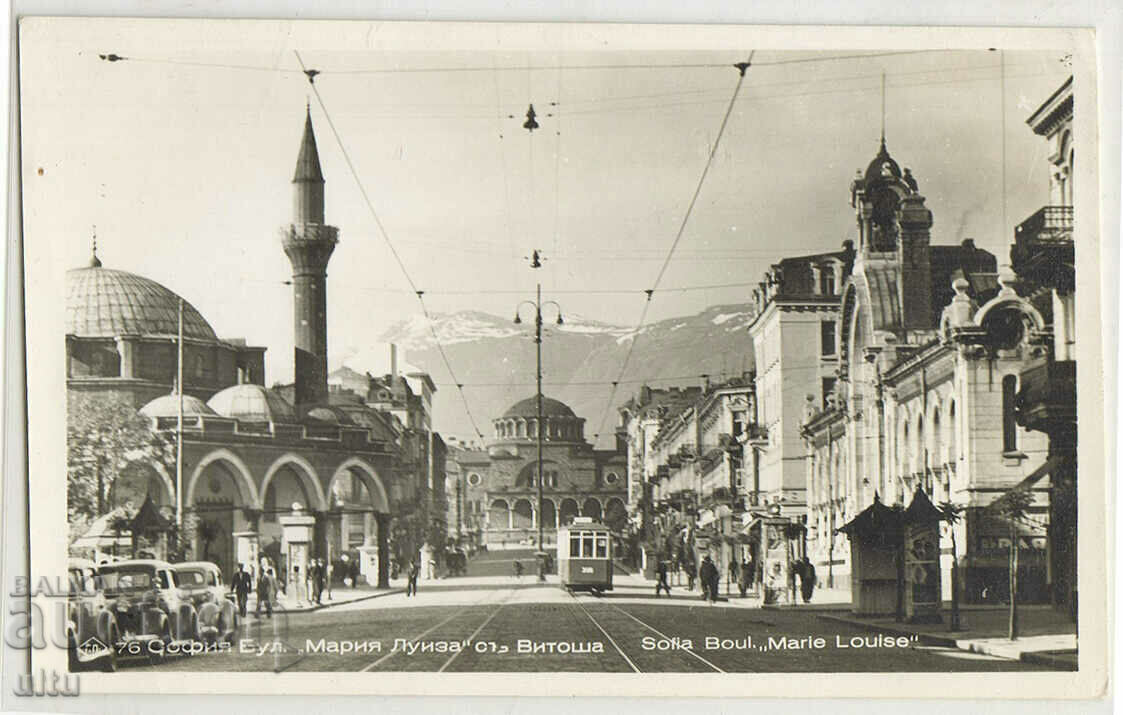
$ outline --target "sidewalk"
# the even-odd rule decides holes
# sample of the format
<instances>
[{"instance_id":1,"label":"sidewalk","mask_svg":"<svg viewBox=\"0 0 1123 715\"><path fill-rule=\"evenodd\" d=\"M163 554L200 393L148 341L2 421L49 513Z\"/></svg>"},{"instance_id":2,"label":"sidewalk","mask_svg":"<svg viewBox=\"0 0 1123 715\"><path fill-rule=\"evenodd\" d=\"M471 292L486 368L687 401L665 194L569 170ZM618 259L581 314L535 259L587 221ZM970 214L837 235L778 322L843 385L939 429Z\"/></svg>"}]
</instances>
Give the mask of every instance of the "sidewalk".
<instances>
[{"instance_id":1,"label":"sidewalk","mask_svg":"<svg viewBox=\"0 0 1123 715\"><path fill-rule=\"evenodd\" d=\"M909 636L916 634L922 644L946 647L1066 669L1077 669L1077 641L1075 625L1063 614L1046 605L1028 605L1019 607L1020 637L1014 641L1007 639L1009 607L964 605L960 607L961 630L953 632L948 630L951 609L943 609L942 616L945 622L934 624L912 624L896 622L893 617L862 618L849 613L819 613L818 618L848 624L868 630Z\"/></svg>"},{"instance_id":2,"label":"sidewalk","mask_svg":"<svg viewBox=\"0 0 1123 715\"><path fill-rule=\"evenodd\" d=\"M404 587L392 587L388 589L379 589L369 586L362 586L357 588L341 587L332 589L330 597L328 591L323 592L321 605L304 601L298 604L293 594L278 593L274 607L287 613L305 613L317 611L345 604L373 599L404 592ZM257 601L256 594L251 593L247 605L247 613L252 614L256 611Z\"/></svg>"}]
</instances>

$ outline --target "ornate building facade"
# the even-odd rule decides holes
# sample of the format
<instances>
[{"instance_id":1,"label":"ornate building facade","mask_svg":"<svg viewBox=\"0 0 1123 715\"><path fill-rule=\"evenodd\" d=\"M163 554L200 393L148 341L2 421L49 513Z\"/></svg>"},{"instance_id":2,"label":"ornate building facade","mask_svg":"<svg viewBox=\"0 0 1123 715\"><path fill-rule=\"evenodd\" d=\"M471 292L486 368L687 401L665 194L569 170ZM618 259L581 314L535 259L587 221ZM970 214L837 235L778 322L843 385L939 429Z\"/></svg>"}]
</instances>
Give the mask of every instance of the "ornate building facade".
<instances>
[{"instance_id":1,"label":"ornate building facade","mask_svg":"<svg viewBox=\"0 0 1123 715\"><path fill-rule=\"evenodd\" d=\"M157 436L182 434L182 473L164 460L141 458L106 478L109 501L106 505L98 465L98 510L136 506L149 497L171 521L180 503L188 558L213 561L229 574L236 563L255 564L266 555L290 577L294 565L304 572L311 557L329 558L337 563L337 574L348 573L356 563L361 580L387 586L393 547L413 553L431 537L428 516L414 525L423 504L440 509L443 499L443 445L429 424L434 387L427 375L415 375L416 393L397 374L370 380L362 387L327 384L326 266L338 242L338 230L324 223L324 184L310 114L306 119L293 181L293 222L281 231L281 243L292 264L295 366L293 383L265 388L264 348L247 346L240 340L219 340L204 317L183 302L183 395L176 385L180 297L151 280L102 266L95 254L89 266L67 272L68 420L73 426L106 401L121 405L124 414L139 414ZM106 461L96 445L85 445L81 428L71 431L71 485L77 487L84 460ZM286 522L305 524L307 538L297 543Z\"/></svg>"},{"instance_id":2,"label":"ornate building facade","mask_svg":"<svg viewBox=\"0 0 1123 715\"><path fill-rule=\"evenodd\" d=\"M587 516L606 523L619 530L627 526L626 456L622 450L597 450L584 438L584 421L562 402L543 396L543 462L542 475L538 474L537 451L538 420L536 397L517 402L493 422L493 437L485 449L453 448L448 455L453 469L463 480L461 491L462 517L470 533L476 532L481 543L491 549L533 545L536 541L539 518L545 530L544 537L547 546L556 543L556 527L570 523L575 516ZM538 482L541 478L544 495L542 513L538 512Z\"/></svg>"}]
</instances>

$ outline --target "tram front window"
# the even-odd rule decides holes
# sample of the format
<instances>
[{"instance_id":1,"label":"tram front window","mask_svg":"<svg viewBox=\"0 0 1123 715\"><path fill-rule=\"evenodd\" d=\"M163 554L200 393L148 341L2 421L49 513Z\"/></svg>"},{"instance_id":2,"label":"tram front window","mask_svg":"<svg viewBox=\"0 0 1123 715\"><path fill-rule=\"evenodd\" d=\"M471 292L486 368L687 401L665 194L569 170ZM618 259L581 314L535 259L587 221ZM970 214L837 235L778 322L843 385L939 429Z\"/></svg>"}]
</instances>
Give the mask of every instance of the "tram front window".
<instances>
[{"instance_id":1,"label":"tram front window","mask_svg":"<svg viewBox=\"0 0 1123 715\"><path fill-rule=\"evenodd\" d=\"M593 556L593 546L594 538L592 534L586 534L582 536L582 557L589 558Z\"/></svg>"},{"instance_id":2,"label":"tram front window","mask_svg":"<svg viewBox=\"0 0 1123 715\"><path fill-rule=\"evenodd\" d=\"M581 542L579 534L573 534L570 538L570 557L579 558L581 554Z\"/></svg>"},{"instance_id":3,"label":"tram front window","mask_svg":"<svg viewBox=\"0 0 1123 715\"><path fill-rule=\"evenodd\" d=\"M607 558L607 535L597 535L596 540L596 552L595 554L597 558Z\"/></svg>"}]
</instances>

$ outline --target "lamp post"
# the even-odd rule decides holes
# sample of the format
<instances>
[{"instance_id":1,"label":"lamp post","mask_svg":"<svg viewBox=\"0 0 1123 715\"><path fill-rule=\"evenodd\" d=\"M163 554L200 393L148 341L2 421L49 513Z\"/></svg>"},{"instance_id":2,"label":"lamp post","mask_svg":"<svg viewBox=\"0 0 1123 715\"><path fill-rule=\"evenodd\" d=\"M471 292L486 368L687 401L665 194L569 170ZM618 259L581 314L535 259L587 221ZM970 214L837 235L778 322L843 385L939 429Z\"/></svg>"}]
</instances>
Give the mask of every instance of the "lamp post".
<instances>
[{"instance_id":1,"label":"lamp post","mask_svg":"<svg viewBox=\"0 0 1123 715\"><path fill-rule=\"evenodd\" d=\"M563 321L560 305L554 301L543 302L541 298L541 284L538 282L535 302L523 301L516 308L514 323L521 324L520 311L524 305L533 306L535 313L536 375L536 401L537 475L536 479L537 487L537 557L539 561L539 581L545 581L543 507L544 502L543 489L543 416L542 371L542 328L543 324L542 307L553 305L557 312L556 324L561 325ZM536 269L541 266L539 252L534 250L531 266ZM555 513L555 527L557 518Z\"/></svg>"}]
</instances>

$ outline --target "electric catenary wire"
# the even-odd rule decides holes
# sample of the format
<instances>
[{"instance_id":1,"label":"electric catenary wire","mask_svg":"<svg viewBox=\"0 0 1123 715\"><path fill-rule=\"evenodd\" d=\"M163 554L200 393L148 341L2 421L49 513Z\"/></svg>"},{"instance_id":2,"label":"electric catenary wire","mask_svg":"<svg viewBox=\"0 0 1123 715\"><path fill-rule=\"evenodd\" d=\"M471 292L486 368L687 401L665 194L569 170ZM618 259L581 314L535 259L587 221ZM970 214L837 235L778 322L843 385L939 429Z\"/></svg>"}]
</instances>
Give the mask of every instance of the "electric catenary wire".
<instances>
[{"instance_id":1,"label":"electric catenary wire","mask_svg":"<svg viewBox=\"0 0 1123 715\"><path fill-rule=\"evenodd\" d=\"M750 53L747 61L735 65L739 72L738 80L728 104L706 162L672 244L651 288L647 290L643 308L639 321L623 360L617 379L612 384L606 407L593 439L598 439L611 412L619 382L624 376L649 311L653 296L663 278L683 235L713 162L744 81L747 69L752 66L752 61L755 54L755 50Z\"/></svg>"},{"instance_id":2,"label":"electric catenary wire","mask_svg":"<svg viewBox=\"0 0 1123 715\"><path fill-rule=\"evenodd\" d=\"M367 192L365 187L313 79L319 74L316 70L307 69L299 53L294 51L296 57L308 79L312 90L334 136L347 165L372 216L386 244L411 288L416 295L447 371L458 388L465 410L474 431L481 440L484 434L480 430L468 403L467 397L453 369L424 300L424 291L418 288L393 244L385 227Z\"/></svg>"}]
</instances>

